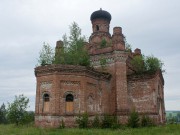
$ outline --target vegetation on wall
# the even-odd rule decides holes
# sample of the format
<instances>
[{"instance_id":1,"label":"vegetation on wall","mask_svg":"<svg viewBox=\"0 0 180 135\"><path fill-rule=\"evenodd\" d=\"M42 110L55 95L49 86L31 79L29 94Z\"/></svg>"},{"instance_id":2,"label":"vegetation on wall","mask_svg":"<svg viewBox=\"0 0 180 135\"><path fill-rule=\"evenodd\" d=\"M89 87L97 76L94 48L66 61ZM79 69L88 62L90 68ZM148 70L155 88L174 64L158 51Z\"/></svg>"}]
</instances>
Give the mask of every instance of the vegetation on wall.
<instances>
[{"instance_id":1,"label":"vegetation on wall","mask_svg":"<svg viewBox=\"0 0 180 135\"><path fill-rule=\"evenodd\" d=\"M134 57L133 58L131 62L131 63L135 70L137 74L141 74L141 73L145 72L145 67L144 60L144 56L139 55Z\"/></svg>"},{"instance_id":2,"label":"vegetation on wall","mask_svg":"<svg viewBox=\"0 0 180 135\"><path fill-rule=\"evenodd\" d=\"M162 61L161 60L157 58L152 55L149 56L139 55L137 56L136 56L132 59L131 63L134 68L136 73L139 74L147 73L151 73L151 74L156 72L158 70L162 70L160 71L165 72L164 68L163 70L163 65L164 65Z\"/></svg>"},{"instance_id":3,"label":"vegetation on wall","mask_svg":"<svg viewBox=\"0 0 180 135\"><path fill-rule=\"evenodd\" d=\"M135 70L135 73L138 74L150 73L151 74L155 73L157 70L161 70L162 72L166 72L165 71L163 68L164 64L161 60L156 57L152 56L154 55L147 56L141 55L136 55L138 56L134 56L131 62L132 65ZM125 47L125 51L128 52L132 52L132 48L130 44L127 42L126 37L124 37Z\"/></svg>"},{"instance_id":4,"label":"vegetation on wall","mask_svg":"<svg viewBox=\"0 0 180 135\"><path fill-rule=\"evenodd\" d=\"M61 49L62 50L56 51L56 56L54 52L54 51L49 45L45 44L44 44L42 49L40 52L39 60L38 61L38 65L42 65L43 66L47 64L61 64L76 65L89 66L90 64L90 59L86 48L85 47L85 43L86 41L85 36L81 36L81 30L78 25L77 23L73 22L70 26L70 34L68 37L65 33L63 36L63 45Z\"/></svg>"},{"instance_id":5,"label":"vegetation on wall","mask_svg":"<svg viewBox=\"0 0 180 135\"><path fill-rule=\"evenodd\" d=\"M39 53L38 65L44 66L47 65L52 64L54 60L54 51L51 46L47 43L46 44L44 41L43 46Z\"/></svg>"},{"instance_id":6,"label":"vegetation on wall","mask_svg":"<svg viewBox=\"0 0 180 135\"><path fill-rule=\"evenodd\" d=\"M107 67L107 63L106 58L103 58L103 56L100 60L101 69L104 70L105 70L106 65Z\"/></svg>"},{"instance_id":7,"label":"vegetation on wall","mask_svg":"<svg viewBox=\"0 0 180 135\"><path fill-rule=\"evenodd\" d=\"M55 58L55 62L56 60L55 64L63 64L76 65L89 66L90 64L89 56L86 48L85 47L85 43L86 41L85 36L81 36L81 30L78 25L77 23L73 22L69 28L70 28L70 34L69 36L65 35L67 34L63 35L63 41L64 45L61 52L59 52L60 58L60 60L58 61L56 61L57 58Z\"/></svg>"},{"instance_id":8,"label":"vegetation on wall","mask_svg":"<svg viewBox=\"0 0 180 135\"><path fill-rule=\"evenodd\" d=\"M107 42L105 38L103 38L100 44L100 47L103 48L107 46Z\"/></svg>"},{"instance_id":9,"label":"vegetation on wall","mask_svg":"<svg viewBox=\"0 0 180 135\"><path fill-rule=\"evenodd\" d=\"M81 30L78 25L78 24L74 22L70 25L69 29L70 29L69 35L68 37L65 33L63 36L63 46L58 50L56 50L56 54L49 44L45 43L44 43L41 52L40 50L40 55L38 61L38 65L45 66L43 65L55 64L59 64L76 65L89 66L90 64L90 57L86 48L85 49L85 44L86 40L84 35L83 37L81 34ZM160 69L162 72L166 72L163 68L163 62L159 59L153 56L154 55L149 56L139 55L134 57L133 58L131 62L131 63L135 70L136 74L153 73ZM131 45L127 42L126 38L124 38L125 44L125 51L130 52L131 52ZM104 69L106 65L106 59L100 59L100 64L103 70L105 70ZM107 46L107 41L103 38L101 42L100 47L103 48Z\"/></svg>"},{"instance_id":10,"label":"vegetation on wall","mask_svg":"<svg viewBox=\"0 0 180 135\"><path fill-rule=\"evenodd\" d=\"M124 37L125 47L125 51L127 52L131 52L132 51L132 47L131 44L128 43L126 39L126 37Z\"/></svg>"}]
</instances>

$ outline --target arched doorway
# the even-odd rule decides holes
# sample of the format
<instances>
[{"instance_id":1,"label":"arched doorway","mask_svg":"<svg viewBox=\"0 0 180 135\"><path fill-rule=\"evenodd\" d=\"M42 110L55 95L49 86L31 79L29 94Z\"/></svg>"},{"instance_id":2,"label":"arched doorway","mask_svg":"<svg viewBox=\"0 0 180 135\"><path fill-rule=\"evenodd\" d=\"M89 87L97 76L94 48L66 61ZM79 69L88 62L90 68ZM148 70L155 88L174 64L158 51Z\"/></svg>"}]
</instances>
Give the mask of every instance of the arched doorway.
<instances>
[{"instance_id":1,"label":"arched doorway","mask_svg":"<svg viewBox=\"0 0 180 135\"><path fill-rule=\"evenodd\" d=\"M68 94L67 96L66 94L66 113L73 113L73 108L74 110L73 106L74 96L72 94Z\"/></svg>"}]
</instances>

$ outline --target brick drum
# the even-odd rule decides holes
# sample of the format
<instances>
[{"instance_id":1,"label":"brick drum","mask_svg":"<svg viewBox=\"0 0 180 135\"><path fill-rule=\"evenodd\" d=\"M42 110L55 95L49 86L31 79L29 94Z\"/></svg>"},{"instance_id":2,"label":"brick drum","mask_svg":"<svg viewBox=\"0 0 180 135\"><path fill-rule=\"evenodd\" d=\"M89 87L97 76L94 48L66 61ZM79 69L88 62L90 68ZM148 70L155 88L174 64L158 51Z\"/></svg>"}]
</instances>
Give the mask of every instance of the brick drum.
<instances>
[{"instance_id":1,"label":"brick drum","mask_svg":"<svg viewBox=\"0 0 180 135\"><path fill-rule=\"evenodd\" d=\"M140 76L134 74L135 70L130 63L135 55L141 55L141 50L137 48L134 52L128 51L125 47L125 42L121 27L114 27L112 37L109 31L111 16L107 11L100 9L100 10L93 12L91 16L92 30L93 31L89 39L89 43L85 43L90 56L90 60L92 68L82 66L68 65L52 65L40 66L35 68L35 75L37 80L35 114L35 125L43 127L59 127L59 126L63 120L66 127L72 127L77 126L75 121L78 115L87 112L92 119L96 115L101 115L105 114L116 115L121 123L126 123L129 115L130 111L134 109L141 115L145 114L151 117L157 124L161 124L165 123L164 87L164 81L161 70L152 75L145 74ZM63 41L57 41L56 48L56 53L63 45ZM102 46L102 40L106 41L105 45ZM105 64L101 64L103 60Z\"/></svg>"}]
</instances>

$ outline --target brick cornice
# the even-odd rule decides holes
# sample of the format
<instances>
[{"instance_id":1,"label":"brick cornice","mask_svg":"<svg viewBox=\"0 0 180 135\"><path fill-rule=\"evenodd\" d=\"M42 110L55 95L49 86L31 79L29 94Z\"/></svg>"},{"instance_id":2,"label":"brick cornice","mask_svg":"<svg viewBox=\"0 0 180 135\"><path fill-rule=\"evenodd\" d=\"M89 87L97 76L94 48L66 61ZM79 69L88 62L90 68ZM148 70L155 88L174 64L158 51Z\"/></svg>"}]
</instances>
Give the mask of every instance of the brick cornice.
<instances>
[{"instance_id":1,"label":"brick cornice","mask_svg":"<svg viewBox=\"0 0 180 135\"><path fill-rule=\"evenodd\" d=\"M161 80L163 85L164 85L164 78L163 77L161 69L160 71L159 69L156 73L152 74L145 73L140 75L135 74L127 75L128 82L129 81L134 81L141 80L152 79L158 76L159 76Z\"/></svg>"},{"instance_id":2,"label":"brick cornice","mask_svg":"<svg viewBox=\"0 0 180 135\"><path fill-rule=\"evenodd\" d=\"M81 66L77 65L63 65L59 64L55 65L51 64L53 65L40 66L35 68L35 75L36 77L41 76L55 74L70 74L81 75L85 75L85 76L87 75L92 77L96 77L101 79L105 79L109 80L111 78L111 74L103 72L96 71L96 70L90 67Z\"/></svg>"}]
</instances>

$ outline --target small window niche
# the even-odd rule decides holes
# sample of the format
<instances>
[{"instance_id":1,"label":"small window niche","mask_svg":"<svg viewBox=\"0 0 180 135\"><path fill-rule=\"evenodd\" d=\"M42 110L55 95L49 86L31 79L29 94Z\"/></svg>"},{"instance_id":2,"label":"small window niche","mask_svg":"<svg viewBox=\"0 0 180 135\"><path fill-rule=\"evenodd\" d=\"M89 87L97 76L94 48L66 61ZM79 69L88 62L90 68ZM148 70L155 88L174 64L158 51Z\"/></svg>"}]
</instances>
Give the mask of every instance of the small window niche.
<instances>
[{"instance_id":1,"label":"small window niche","mask_svg":"<svg viewBox=\"0 0 180 135\"><path fill-rule=\"evenodd\" d=\"M99 27L100 26L96 25L96 31L99 31Z\"/></svg>"}]
</instances>

